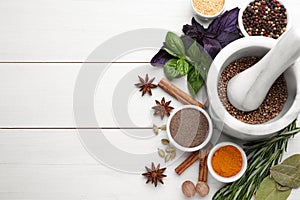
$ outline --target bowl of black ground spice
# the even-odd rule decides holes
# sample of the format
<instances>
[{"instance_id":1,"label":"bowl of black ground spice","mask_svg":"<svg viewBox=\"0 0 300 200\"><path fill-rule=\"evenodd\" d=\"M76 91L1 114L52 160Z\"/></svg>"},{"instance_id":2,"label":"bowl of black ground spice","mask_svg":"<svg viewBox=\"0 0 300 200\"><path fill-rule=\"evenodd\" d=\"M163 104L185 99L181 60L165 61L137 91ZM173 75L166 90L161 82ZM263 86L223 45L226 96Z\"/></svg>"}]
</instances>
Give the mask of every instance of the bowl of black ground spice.
<instances>
[{"instance_id":1,"label":"bowl of black ground spice","mask_svg":"<svg viewBox=\"0 0 300 200\"><path fill-rule=\"evenodd\" d=\"M204 147L209 141L211 139L213 127L210 117L206 111L199 107L192 105L185 105L176 109L171 115L168 120L167 125L167 134L170 141L174 146L180 150L190 152L196 151Z\"/></svg>"},{"instance_id":2,"label":"bowl of black ground spice","mask_svg":"<svg viewBox=\"0 0 300 200\"><path fill-rule=\"evenodd\" d=\"M280 76L271 88L260 107L256 110L248 112L240 111L228 102L227 91L227 85L230 79L244 70L248 70L266 54L269 50L275 46L277 40L272 38L267 38L263 36L256 36L254 37L245 37L235 41L226 46L217 56L210 67L206 82L208 98L210 102L208 112L216 127L223 132L233 137L245 140L258 140L270 137L275 134L296 119L300 109L300 63L296 62ZM244 90L241 86L240 91Z\"/></svg>"},{"instance_id":3,"label":"bowl of black ground spice","mask_svg":"<svg viewBox=\"0 0 300 200\"><path fill-rule=\"evenodd\" d=\"M280 37L286 30L290 28L291 24L291 18L287 8L287 5L282 3L282 1L274 0L256 0L248 2L241 8L238 21L240 29L244 36L263 36L272 38L276 39Z\"/></svg>"}]
</instances>

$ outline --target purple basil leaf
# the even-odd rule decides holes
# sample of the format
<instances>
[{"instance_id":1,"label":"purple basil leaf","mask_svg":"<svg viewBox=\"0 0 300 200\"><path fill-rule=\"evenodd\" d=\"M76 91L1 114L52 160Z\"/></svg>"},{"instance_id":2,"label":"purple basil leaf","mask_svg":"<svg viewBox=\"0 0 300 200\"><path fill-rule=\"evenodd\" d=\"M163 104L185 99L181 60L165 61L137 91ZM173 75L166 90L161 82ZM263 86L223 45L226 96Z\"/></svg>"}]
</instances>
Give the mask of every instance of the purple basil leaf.
<instances>
[{"instance_id":1,"label":"purple basil leaf","mask_svg":"<svg viewBox=\"0 0 300 200\"><path fill-rule=\"evenodd\" d=\"M185 35L190 37L196 40L197 40L198 43L202 44L203 35L205 32L205 31L204 27L195 20L195 18L192 18L192 25L187 25L189 24L184 25L182 30Z\"/></svg>"},{"instance_id":2,"label":"purple basil leaf","mask_svg":"<svg viewBox=\"0 0 300 200\"><path fill-rule=\"evenodd\" d=\"M167 61L173 58L174 58L174 57L167 53L165 50L161 49L160 50L153 58L152 58L150 62L152 66L155 66L160 67L164 66Z\"/></svg>"},{"instance_id":3,"label":"purple basil leaf","mask_svg":"<svg viewBox=\"0 0 300 200\"><path fill-rule=\"evenodd\" d=\"M203 26L196 21L194 17L193 16L191 23L192 23L192 27L193 25L197 30L199 32L203 32L201 33L205 32L205 30Z\"/></svg>"},{"instance_id":4,"label":"purple basil leaf","mask_svg":"<svg viewBox=\"0 0 300 200\"><path fill-rule=\"evenodd\" d=\"M196 27L195 27L191 25L185 24L187 25L184 25L182 30L184 34L193 38L197 38L199 34L199 33Z\"/></svg>"},{"instance_id":5,"label":"purple basil leaf","mask_svg":"<svg viewBox=\"0 0 300 200\"><path fill-rule=\"evenodd\" d=\"M204 50L213 58L217 57L216 56L222 48L222 47L218 40L209 38L204 38L203 40L204 46Z\"/></svg>"},{"instance_id":6,"label":"purple basil leaf","mask_svg":"<svg viewBox=\"0 0 300 200\"><path fill-rule=\"evenodd\" d=\"M239 8L235 8L231 10L224 12L222 15L215 19L213 21L209 26L208 28L208 32L216 33L218 35L223 32L228 32L239 33L239 31L237 27L237 22L238 18Z\"/></svg>"},{"instance_id":7,"label":"purple basil leaf","mask_svg":"<svg viewBox=\"0 0 300 200\"><path fill-rule=\"evenodd\" d=\"M223 32L219 35L217 35L219 36L214 39L218 40L222 47L224 47L235 40L241 37L240 34L237 33Z\"/></svg>"},{"instance_id":8,"label":"purple basil leaf","mask_svg":"<svg viewBox=\"0 0 300 200\"><path fill-rule=\"evenodd\" d=\"M204 34L204 37L211 38L215 38L217 35L218 34L206 31Z\"/></svg>"}]
</instances>

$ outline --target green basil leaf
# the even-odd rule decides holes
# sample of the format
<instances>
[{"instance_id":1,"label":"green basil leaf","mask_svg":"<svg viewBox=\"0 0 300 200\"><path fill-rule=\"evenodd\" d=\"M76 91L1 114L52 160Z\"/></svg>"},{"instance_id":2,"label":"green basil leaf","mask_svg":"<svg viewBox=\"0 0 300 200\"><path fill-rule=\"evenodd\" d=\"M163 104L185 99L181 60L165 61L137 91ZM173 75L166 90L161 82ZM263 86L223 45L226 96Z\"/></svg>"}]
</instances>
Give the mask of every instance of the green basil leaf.
<instances>
[{"instance_id":1,"label":"green basil leaf","mask_svg":"<svg viewBox=\"0 0 300 200\"><path fill-rule=\"evenodd\" d=\"M189 48L187 51L188 57L191 63L192 64L193 64L201 75L203 79L205 79L209 70L210 66L212 62L212 58L204 51L204 49L199 46L196 41L189 47Z\"/></svg>"},{"instance_id":2,"label":"green basil leaf","mask_svg":"<svg viewBox=\"0 0 300 200\"><path fill-rule=\"evenodd\" d=\"M179 70L180 75L184 76L184 75L188 74L188 72L190 68L190 66L188 62L181 58L182 59L178 59L177 62L177 67L176 65L178 72Z\"/></svg>"},{"instance_id":3,"label":"green basil leaf","mask_svg":"<svg viewBox=\"0 0 300 200\"><path fill-rule=\"evenodd\" d=\"M177 69L177 59L170 59L166 64L165 62L164 68L164 72L168 79L173 80L173 79L178 77L180 76L180 72Z\"/></svg>"},{"instance_id":4,"label":"green basil leaf","mask_svg":"<svg viewBox=\"0 0 300 200\"><path fill-rule=\"evenodd\" d=\"M179 56L185 56L185 48L182 39L174 33L170 32L168 32L166 38L166 44L165 42L167 49L169 49L173 53Z\"/></svg>"},{"instance_id":5,"label":"green basil leaf","mask_svg":"<svg viewBox=\"0 0 300 200\"><path fill-rule=\"evenodd\" d=\"M189 91L192 96L194 96L198 93L202 86L203 86L204 82L202 78L200 73L194 68L192 68L189 72L187 78L187 82L189 83L187 83Z\"/></svg>"},{"instance_id":6,"label":"green basil leaf","mask_svg":"<svg viewBox=\"0 0 300 200\"><path fill-rule=\"evenodd\" d=\"M180 58L180 56L179 56L167 48L163 48L166 52L167 50L167 54L168 53L171 55L175 57Z\"/></svg>"},{"instance_id":7,"label":"green basil leaf","mask_svg":"<svg viewBox=\"0 0 300 200\"><path fill-rule=\"evenodd\" d=\"M205 66L200 63L198 64L197 65L196 63L195 68L199 73L203 80L204 79L205 80L207 76L209 68L210 67Z\"/></svg>"},{"instance_id":8,"label":"green basil leaf","mask_svg":"<svg viewBox=\"0 0 300 200\"><path fill-rule=\"evenodd\" d=\"M203 79L206 79L209 69L211 65L212 61L211 57L204 52L203 51L200 55L201 62L199 62L195 64L195 68L198 70L201 75Z\"/></svg>"},{"instance_id":9,"label":"green basil leaf","mask_svg":"<svg viewBox=\"0 0 300 200\"><path fill-rule=\"evenodd\" d=\"M256 193L256 197L255 200L286 200L290 194L291 193L291 189L284 191L280 191L276 189L276 183L273 179L268 176L268 177L265 178L260 185L259 188Z\"/></svg>"},{"instance_id":10,"label":"green basil leaf","mask_svg":"<svg viewBox=\"0 0 300 200\"><path fill-rule=\"evenodd\" d=\"M187 49L187 54L190 59L191 60L196 63L202 62L201 61L201 56L200 58L201 53L196 41L189 47L188 51Z\"/></svg>"},{"instance_id":11,"label":"green basil leaf","mask_svg":"<svg viewBox=\"0 0 300 200\"><path fill-rule=\"evenodd\" d=\"M270 172L275 181L280 184L280 185L289 187L294 188L300 187L300 169L299 171L300 164L299 166L300 163L299 158L300 160L299 154L297 154L295 155L290 157L284 161L283 162L282 164L277 165L270 168Z\"/></svg>"}]
</instances>

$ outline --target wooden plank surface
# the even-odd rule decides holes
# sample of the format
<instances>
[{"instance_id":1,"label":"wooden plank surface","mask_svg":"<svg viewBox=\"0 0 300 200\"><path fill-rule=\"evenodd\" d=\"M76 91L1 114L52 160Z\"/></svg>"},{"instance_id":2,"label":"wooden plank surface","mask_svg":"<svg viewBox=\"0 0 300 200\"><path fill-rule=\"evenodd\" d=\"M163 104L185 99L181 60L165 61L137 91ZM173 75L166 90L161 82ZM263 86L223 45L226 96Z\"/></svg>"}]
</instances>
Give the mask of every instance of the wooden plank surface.
<instances>
[{"instance_id":1,"label":"wooden plank surface","mask_svg":"<svg viewBox=\"0 0 300 200\"><path fill-rule=\"evenodd\" d=\"M5 47L0 49L1 61L84 61L91 52L99 45L111 37L130 30L144 28L162 28L176 31L179 30L181 25L190 20L191 16L191 9L188 1L176 0L172 1L172 9L170 9L170 1L162 1L158 0L150 1L129 0L125 2L114 0L68 0L38 1L32 0L26 1L11 0L13 1L1 2L0 12L3 17L0 19L1 27L1 33L0 46ZM98 61L103 61L100 57Z\"/></svg>"},{"instance_id":2,"label":"wooden plank surface","mask_svg":"<svg viewBox=\"0 0 300 200\"><path fill-rule=\"evenodd\" d=\"M181 158L172 165L168 167L167 173L168 177L165 181L165 185L157 188L144 184L145 180L140 174L127 174L116 171L97 163L83 148L75 131L58 130L54 131L36 130L32 131L20 130L13 130L5 131L1 130L0 135L0 199L19 200L57 199L61 200L66 199L86 199L90 200L99 199L111 200L118 199L167 199L171 197L178 199L184 199L181 193L180 186L183 181L187 179L196 180L198 165L194 165L179 177L175 174L174 169L177 164L185 158ZM300 135L291 140L285 157L299 152L298 145L300 141ZM222 185L209 176L209 184L211 187L210 195ZM289 199L292 200L297 200L299 196L299 189L293 191ZM105 133L108 135L120 134L112 130ZM153 152L156 148L149 146ZM211 196L202 199L210 199ZM142 168L145 163L141 163ZM125 146L122 147L125 151Z\"/></svg>"},{"instance_id":3,"label":"wooden plank surface","mask_svg":"<svg viewBox=\"0 0 300 200\"><path fill-rule=\"evenodd\" d=\"M88 106L86 101L73 104L78 94L80 97L82 92L76 90L77 84L84 84L90 81L90 76L84 78L82 82L77 81L82 69L82 64L18 64L13 63L9 64L0 64L0 92L3 96L0 100L0 109L2 113L0 117L0 128L41 127L55 127L59 128L66 127L131 127L140 126L138 127L152 126L152 114L151 107L155 105L155 100L161 100L162 97L166 97L166 100L172 100L172 105L176 107L180 106L180 103L159 88L153 89L153 96L146 95L141 98L141 94L133 84L139 82L138 75L145 77L146 73L151 77L156 77L155 84L163 77L163 68L156 68L152 67L148 64L126 63L104 64L85 64L84 68L88 70L91 74L99 73L99 76L94 83L95 91L90 95L94 102L94 111L99 124L94 124L86 123L76 124L74 114L74 110L81 109L76 105L79 104L86 110ZM116 121L114 115L118 115L120 111L119 106L115 105L123 102L124 112L128 112L129 116L132 120L132 123ZM183 78L175 81L177 85L187 92L186 84L186 80ZM117 96L115 103L112 99ZM203 102L206 99L202 98Z\"/></svg>"},{"instance_id":4,"label":"wooden plank surface","mask_svg":"<svg viewBox=\"0 0 300 200\"><path fill-rule=\"evenodd\" d=\"M110 38L124 32L142 28L156 28L170 30L180 33L183 24L190 23L193 13L190 4L190 0L153 0L149 1L131 0L124 1L114 0L55 0L49 1L45 0L41 1L31 0L23 1L17 0L1 1L0 10L1 15L0 22L1 25L0 30L0 61L6 62L17 61L23 62L25 61L42 62L46 61L63 62L85 61L92 51L101 44ZM296 0L284 0L290 7L291 13L294 19L299 18L300 3ZM231 0L227 2L227 9L242 5L244 0ZM298 20L294 20L294 25L299 26ZM99 57L97 61L105 61Z\"/></svg>"}]
</instances>

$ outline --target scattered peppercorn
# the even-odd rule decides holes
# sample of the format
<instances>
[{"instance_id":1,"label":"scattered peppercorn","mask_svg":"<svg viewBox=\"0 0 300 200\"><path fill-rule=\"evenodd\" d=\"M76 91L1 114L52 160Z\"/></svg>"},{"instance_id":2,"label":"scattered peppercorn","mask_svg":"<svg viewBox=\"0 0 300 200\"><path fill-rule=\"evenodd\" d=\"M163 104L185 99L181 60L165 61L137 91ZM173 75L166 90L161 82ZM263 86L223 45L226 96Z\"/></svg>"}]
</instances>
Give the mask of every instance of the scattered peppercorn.
<instances>
[{"instance_id":1,"label":"scattered peppercorn","mask_svg":"<svg viewBox=\"0 0 300 200\"><path fill-rule=\"evenodd\" d=\"M244 11L242 18L244 27L249 36L256 35L264 36L276 39L282 34L283 34L286 29L287 23L287 14L286 9L281 3L276 0L256 0L251 2Z\"/></svg>"}]
</instances>

